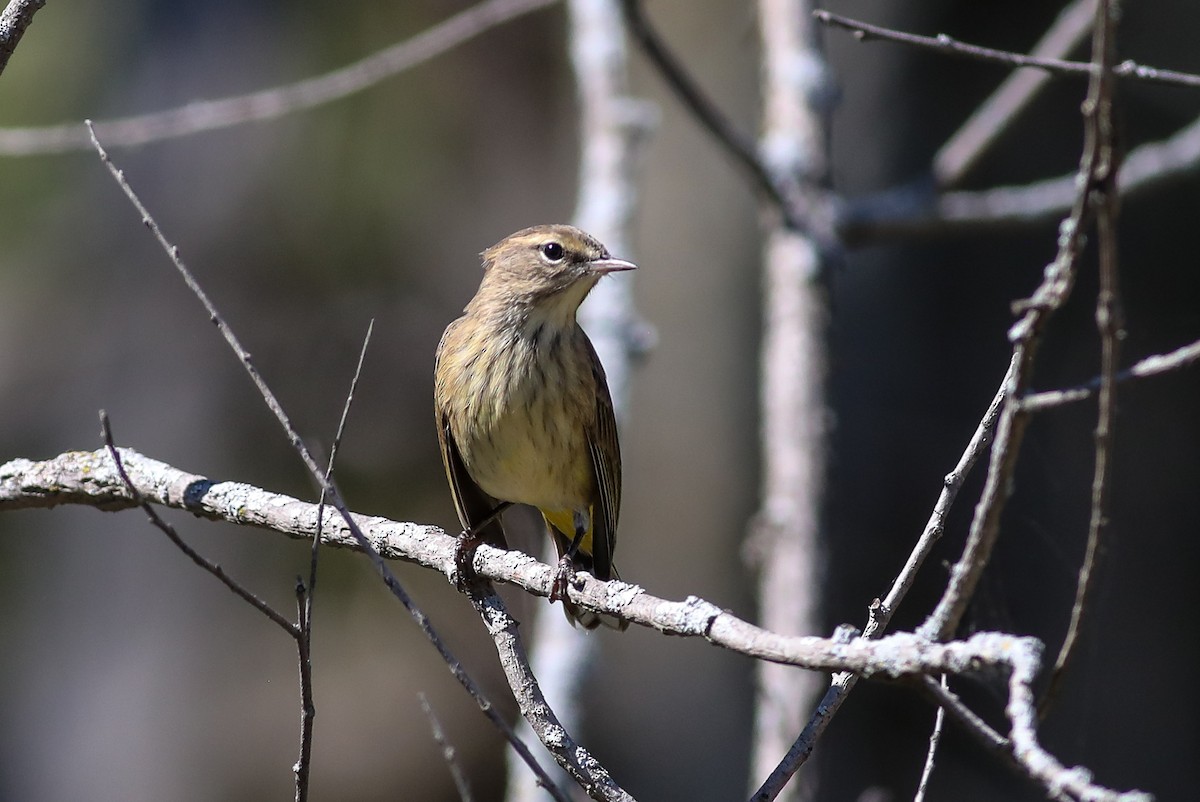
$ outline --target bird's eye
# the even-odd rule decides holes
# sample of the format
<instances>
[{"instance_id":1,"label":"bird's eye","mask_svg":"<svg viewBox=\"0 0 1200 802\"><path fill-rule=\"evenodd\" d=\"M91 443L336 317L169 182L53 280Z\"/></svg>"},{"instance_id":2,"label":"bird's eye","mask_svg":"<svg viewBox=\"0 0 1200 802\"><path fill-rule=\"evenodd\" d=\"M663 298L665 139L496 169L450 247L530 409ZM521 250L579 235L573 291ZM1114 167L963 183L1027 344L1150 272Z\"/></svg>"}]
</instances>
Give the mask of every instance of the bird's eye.
<instances>
[{"instance_id":1,"label":"bird's eye","mask_svg":"<svg viewBox=\"0 0 1200 802\"><path fill-rule=\"evenodd\" d=\"M555 241L552 241L541 244L540 251L549 262L556 263L561 261L564 257L564 249L562 245Z\"/></svg>"}]
</instances>

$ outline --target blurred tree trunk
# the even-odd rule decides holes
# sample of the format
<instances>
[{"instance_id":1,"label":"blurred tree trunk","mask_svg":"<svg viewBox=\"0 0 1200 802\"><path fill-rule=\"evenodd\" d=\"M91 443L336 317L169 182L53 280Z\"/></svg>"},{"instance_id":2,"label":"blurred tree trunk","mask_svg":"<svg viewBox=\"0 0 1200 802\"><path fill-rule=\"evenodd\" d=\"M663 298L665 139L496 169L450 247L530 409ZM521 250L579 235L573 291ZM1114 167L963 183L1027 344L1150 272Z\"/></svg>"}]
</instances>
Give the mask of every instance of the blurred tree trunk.
<instances>
[{"instance_id":1,"label":"blurred tree trunk","mask_svg":"<svg viewBox=\"0 0 1200 802\"><path fill-rule=\"evenodd\" d=\"M767 213L764 217L764 329L761 359L761 410L762 500L751 541L751 555L759 567L759 622L765 629L786 634L817 634L820 562L817 538L825 487L827 330L828 315L820 249L811 232L788 228L779 214ZM818 185L826 173L824 122L811 100L817 94L825 71L815 47L810 4L799 0L760 0L759 19L762 55L763 128L760 153L789 202ZM770 774L799 734L821 687L821 675L764 662L758 664L751 785L755 787ZM815 785L808 780L785 787L781 799L810 798Z\"/></svg>"}]
</instances>

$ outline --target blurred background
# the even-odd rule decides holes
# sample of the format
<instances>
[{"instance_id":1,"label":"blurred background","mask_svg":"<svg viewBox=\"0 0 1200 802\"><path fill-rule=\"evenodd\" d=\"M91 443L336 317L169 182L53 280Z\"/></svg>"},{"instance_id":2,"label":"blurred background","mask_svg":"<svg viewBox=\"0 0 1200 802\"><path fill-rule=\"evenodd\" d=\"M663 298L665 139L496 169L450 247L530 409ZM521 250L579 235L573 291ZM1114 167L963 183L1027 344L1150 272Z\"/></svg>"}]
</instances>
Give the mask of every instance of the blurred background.
<instances>
[{"instance_id":1,"label":"blurred background","mask_svg":"<svg viewBox=\"0 0 1200 802\"><path fill-rule=\"evenodd\" d=\"M340 486L355 511L453 527L431 416L432 356L440 333L476 289L480 250L518 228L573 216L578 132L563 6L526 15L352 98L281 119L123 150L112 154L228 320L310 444L327 450L368 321L377 325L339 461ZM249 800L290 798L300 719L293 643L188 561L138 514L65 507L0 514L0 800ZM97 409L109 411L118 442L185 470L313 499L306 475L242 371L92 152L0 160L0 462L99 448ZM635 53L633 94L657 102L663 118L646 157L635 242L637 304L658 342L635 374L623 441L626 482L619 561L623 577L669 599L695 594L753 621L752 584L740 547L756 503L760 243L754 199L744 180ZM1011 301L1031 293L1055 249L1056 223L849 250L832 279L832 439L823 600L826 625L863 624L870 599L885 593L1004 372ZM1191 370L1122 387L1114 471L1113 533L1080 657L1043 735L1063 762L1091 766L1102 783L1178 799L1200 784L1199 630L1189 608L1200 559L1200 372ZM117 118L290 82L337 68L443 20L468 2L57 0L40 11L0 80L0 126ZM505 747L360 557L326 552L316 604L314 800L457 799L415 695L424 690L462 757L479 800L502 797ZM602 633L579 737L638 799L745 799L753 686L751 661L705 645L636 629ZM935 150L1006 74L998 68L826 32L840 97L831 138L836 188L854 197L922 177ZM1083 405L1042 414L1030 428L998 549L969 626L1036 634L1056 648L1066 623L1087 522L1095 408ZM1125 206L1120 237L1127 323L1125 363L1200 339L1200 272L1192 240L1200 182L1190 176ZM823 800L907 799L915 789L934 711L907 690L864 682L829 729L814 758ZM752 4L647 0L647 11L707 89L747 133L756 130L758 55ZM994 4L923 0L902 4L830 2L829 9L890 26L1027 51L1061 8L1038 0ZM978 188L1067 174L1078 164L1082 80L1054 82L969 179ZM275 535L174 516L184 537L285 611L309 549ZM1119 57L1200 73L1200 6L1166 0L1126 5ZM482 686L512 712L491 644L467 602L434 573L399 564L397 572ZM1072 385L1098 372L1092 258L1069 305L1051 326L1035 378L1038 389ZM1041 798L948 724L930 798L996 800ZM1124 140L1132 145L1170 135L1200 110L1196 91L1124 83ZM944 540L893 625L911 628L929 611L959 550L982 474L964 489ZM983 687L974 699L996 722L1000 697ZM534 604L509 594L520 617Z\"/></svg>"}]
</instances>

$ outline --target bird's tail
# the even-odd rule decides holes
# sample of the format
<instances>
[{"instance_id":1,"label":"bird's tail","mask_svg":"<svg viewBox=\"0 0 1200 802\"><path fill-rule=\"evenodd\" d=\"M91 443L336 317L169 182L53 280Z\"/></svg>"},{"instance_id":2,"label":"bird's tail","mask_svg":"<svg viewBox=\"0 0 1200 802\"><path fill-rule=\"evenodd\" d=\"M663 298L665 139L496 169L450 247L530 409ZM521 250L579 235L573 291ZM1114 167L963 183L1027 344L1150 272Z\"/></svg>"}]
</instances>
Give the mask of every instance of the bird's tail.
<instances>
[{"instance_id":1,"label":"bird's tail","mask_svg":"<svg viewBox=\"0 0 1200 802\"><path fill-rule=\"evenodd\" d=\"M623 631L628 628L629 622L613 615L598 613L579 607L566 599L562 599L563 611L572 626L578 624L591 631L601 625L617 631Z\"/></svg>"}]
</instances>

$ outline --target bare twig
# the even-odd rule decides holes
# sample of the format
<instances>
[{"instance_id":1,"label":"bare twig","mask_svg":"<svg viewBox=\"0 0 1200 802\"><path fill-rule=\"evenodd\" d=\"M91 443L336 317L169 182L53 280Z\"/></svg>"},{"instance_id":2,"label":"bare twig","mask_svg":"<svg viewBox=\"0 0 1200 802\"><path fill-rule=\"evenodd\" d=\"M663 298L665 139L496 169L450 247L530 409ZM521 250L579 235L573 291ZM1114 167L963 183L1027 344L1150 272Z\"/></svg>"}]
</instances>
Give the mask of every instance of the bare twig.
<instances>
[{"instance_id":1,"label":"bare twig","mask_svg":"<svg viewBox=\"0 0 1200 802\"><path fill-rule=\"evenodd\" d=\"M1142 359L1129 368L1116 374L1115 379L1118 383L1138 378L1151 376L1187 367L1200 362L1200 340L1167 353L1154 355ZM1038 392L1026 395L1022 401L1022 408L1028 412L1036 412L1085 400L1092 397L1101 386L1103 378L1098 376L1086 384L1073 388Z\"/></svg>"},{"instance_id":2,"label":"bare twig","mask_svg":"<svg viewBox=\"0 0 1200 802\"><path fill-rule=\"evenodd\" d=\"M473 802L473 796L467 779L458 759L457 752L446 736L424 692L418 692L418 698L422 709L429 721L433 737L435 741L441 749L443 758L451 775L461 802Z\"/></svg>"},{"instance_id":3,"label":"bare twig","mask_svg":"<svg viewBox=\"0 0 1200 802\"><path fill-rule=\"evenodd\" d=\"M942 491L918 541L883 601L876 599L870 609L869 622L860 637L877 638L883 635L893 615L915 580L917 573L944 532L946 518L968 474L990 444L1006 394L1008 375L1006 375L954 469L944 478ZM859 680L858 676L848 671L835 674L829 687L804 728L775 771L751 802L762 802L772 798L773 787L795 772L809 757L816 743Z\"/></svg>"},{"instance_id":4,"label":"bare twig","mask_svg":"<svg viewBox=\"0 0 1200 802\"><path fill-rule=\"evenodd\" d=\"M311 650L311 630L312 592L298 577L295 588L298 623L296 638L301 696L301 733L299 755L293 769L295 780L295 802L305 802L309 795L311 768L311 753L316 712L313 685ZM313 563L315 569L315 557Z\"/></svg>"},{"instance_id":5,"label":"bare twig","mask_svg":"<svg viewBox=\"0 0 1200 802\"><path fill-rule=\"evenodd\" d=\"M633 798L618 785L604 767L590 754L572 739L547 702L531 669L519 632L519 623L509 615L502 601L488 583L478 583L467 590L469 596L493 640L501 664L522 716L563 769L577 782L590 797L601 802L633 802ZM568 796L546 777L541 777L540 782L557 799L569 800Z\"/></svg>"},{"instance_id":6,"label":"bare twig","mask_svg":"<svg viewBox=\"0 0 1200 802\"><path fill-rule=\"evenodd\" d=\"M209 316L239 360L285 432L292 446L346 524L351 537L368 557L387 588L409 613L422 633L438 652L455 678L472 697L486 717L521 755L537 774L544 777L545 773L524 744L475 683L438 634L427 617L399 582L379 552L361 530L333 484L328 481L288 418L278 401L252 363L251 355L244 349L180 257L178 248L171 244L125 178L123 172L117 169L87 121L93 144L102 161L156 238L185 282L205 308Z\"/></svg>"},{"instance_id":7,"label":"bare twig","mask_svg":"<svg viewBox=\"0 0 1200 802\"><path fill-rule=\"evenodd\" d=\"M1019 399L1025 389L1040 341L1041 332L1053 313L1065 302L1073 286L1084 239L1083 230L1092 212L1092 193L1115 180L1116 163L1111 158L1111 133L1112 51L1110 45L1109 0L1098 2L1093 37L1093 59L1096 69L1092 72L1084 109L1085 142L1079 170L1078 193L1070 216L1062 225L1056 259L1046 269L1044 280L1031 298L1016 305L1022 317L1010 330L1015 366L1007 386L1007 400L1001 412L985 485L969 530L967 543L938 605L919 630L934 640L949 637L960 623L988 560L999 532L1000 516L1006 502L1028 416L1022 412Z\"/></svg>"},{"instance_id":8,"label":"bare twig","mask_svg":"<svg viewBox=\"0 0 1200 802\"><path fill-rule=\"evenodd\" d=\"M1042 223L1070 210L1077 192L1076 173L1017 186L999 187L986 190L950 192L934 196L929 185L911 185L844 202L838 212L837 229L849 245L887 239L896 239L988 227L1024 225ZM1167 139L1144 144L1131 150L1123 162L1118 184L1122 199L1136 198L1172 180L1176 180L1200 167L1200 117Z\"/></svg>"},{"instance_id":9,"label":"bare twig","mask_svg":"<svg viewBox=\"0 0 1200 802\"><path fill-rule=\"evenodd\" d=\"M1061 75L1078 76L1093 76L1097 69L1094 62L1079 62L1021 54L965 43L944 34L931 37L908 33L869 24L823 10L814 12L814 16L823 23L852 31L858 39L865 41L876 39L896 42L931 49L947 55L953 55L1013 67L1034 67ZM1111 76L1179 86L1200 87L1200 75L1150 67L1129 60L1109 66Z\"/></svg>"},{"instance_id":10,"label":"bare twig","mask_svg":"<svg viewBox=\"0 0 1200 802\"><path fill-rule=\"evenodd\" d=\"M914 802L924 802L935 763L935 757L941 738L945 716L945 707L938 706L935 716L934 725L930 735L927 753L918 787L914 796ZM947 688L947 677L943 675L939 683L943 688Z\"/></svg>"},{"instance_id":11,"label":"bare twig","mask_svg":"<svg viewBox=\"0 0 1200 802\"><path fill-rule=\"evenodd\" d=\"M204 557L182 539L172 525L168 524L142 495L126 471L122 458L114 442L107 414L102 409L99 413L104 443L116 472L135 503L143 509L152 524L165 533L169 539L197 565L217 578L239 597L258 610L295 640L298 652L302 708L301 750L299 759L293 769L295 776L296 802L303 802L307 799L313 718L315 714L312 692L311 656L309 634L306 628L305 591L302 583L297 582L297 612L299 623L293 624L263 600L228 575L221 566Z\"/></svg>"},{"instance_id":12,"label":"bare twig","mask_svg":"<svg viewBox=\"0 0 1200 802\"><path fill-rule=\"evenodd\" d=\"M933 193L933 187L922 182L842 203L838 211L837 230L849 245L886 238L893 239L980 227L1038 223L1069 211L1076 195L1076 173L1023 185L970 192ZM1145 144L1131 151L1122 167L1118 185L1122 198L1136 195L1200 166L1200 118L1166 140ZM818 19L855 30L861 27L871 37L891 39L958 52L948 37L919 37L861 23L824 12L818 12ZM970 161L968 123L955 138L968 153L955 153L948 142L935 160L934 175L942 187L955 183ZM1010 66L1039 66L1052 71L1057 67L1072 73L1089 74L1092 65L983 49ZM1170 78L1187 85L1199 85L1197 76L1153 69L1128 62L1112 66L1112 74L1119 77ZM1080 28L1076 21L1080 0L1061 16L1063 45ZM1023 75L1032 84L1038 74L1024 71L1009 79L1017 85ZM1037 52L1052 39L1048 32ZM995 97L999 106L1000 92Z\"/></svg>"},{"instance_id":13,"label":"bare twig","mask_svg":"<svg viewBox=\"0 0 1200 802\"><path fill-rule=\"evenodd\" d=\"M387 78L425 62L513 18L553 4L557 0L486 0L422 32L340 69L291 84L220 99L194 102L177 108L95 123L95 130L110 147L129 147L257 121L270 120L347 97L370 87ZM91 146L87 130L76 122L54 126L0 129L0 157L88 150Z\"/></svg>"},{"instance_id":14,"label":"bare twig","mask_svg":"<svg viewBox=\"0 0 1200 802\"><path fill-rule=\"evenodd\" d=\"M933 159L932 172L936 186L942 190L957 185L985 152L1049 82L1049 72L1034 70L1017 70L1012 72L996 91L976 109L959 130L944 143ZM1057 59L1066 57L1083 41L1092 25L1095 0L1074 0L1060 15L1031 51L1032 57Z\"/></svg>"},{"instance_id":15,"label":"bare twig","mask_svg":"<svg viewBox=\"0 0 1200 802\"><path fill-rule=\"evenodd\" d=\"M4 71L11 56L32 21L34 14L45 5L45 0L10 0L3 12L0 12L0 74Z\"/></svg>"},{"instance_id":16,"label":"bare twig","mask_svg":"<svg viewBox=\"0 0 1200 802\"><path fill-rule=\"evenodd\" d=\"M919 569L943 534L947 517L969 473L990 445L999 421L1001 411L1009 400L1008 389L1018 367L1018 360L1013 357L999 387L954 469L943 479L943 487L920 537L915 547L882 603L872 607L870 619L864 633L864 637L875 637L885 631L896 609L914 583Z\"/></svg>"},{"instance_id":17,"label":"bare twig","mask_svg":"<svg viewBox=\"0 0 1200 802\"><path fill-rule=\"evenodd\" d=\"M1098 180L1091 199L1096 209L1100 284L1096 304L1095 319L1101 343L1101 366L1090 517L1085 555L1080 570L1067 633L1056 658L1050 682L1042 701L1041 711L1044 716L1057 694L1076 649L1083 619L1087 612L1095 581L1095 564L1107 534L1113 433L1116 398L1116 377L1123 323L1118 272L1118 254L1116 228L1119 206L1116 178L1120 157L1116 146L1112 108L1115 94L1112 77L1101 71L1100 80L1111 84L1098 92L1096 102L1109 108L1099 108L1096 113L1101 163L1098 167ZM1115 19L1113 14L1098 18L1098 23L1106 23L1109 29L1097 36L1095 46L1114 50Z\"/></svg>"},{"instance_id":18,"label":"bare twig","mask_svg":"<svg viewBox=\"0 0 1200 802\"><path fill-rule=\"evenodd\" d=\"M1011 767L1018 767L1018 763L1011 750L1010 742L981 718L942 682L929 675L918 677L917 684L920 690L938 707L949 712L953 719L984 748L993 754L1004 759Z\"/></svg>"},{"instance_id":19,"label":"bare twig","mask_svg":"<svg viewBox=\"0 0 1200 802\"><path fill-rule=\"evenodd\" d=\"M753 139L741 132L715 103L702 90L670 49L646 16L639 0L621 0L621 5L631 35L679 99L696 119L732 157L750 179L752 184L782 215L789 228L802 231L809 224L797 215L776 178L760 157Z\"/></svg>"},{"instance_id":20,"label":"bare twig","mask_svg":"<svg viewBox=\"0 0 1200 802\"><path fill-rule=\"evenodd\" d=\"M299 628L263 600L228 575L220 565L207 559L184 541L172 525L163 520L130 477L123 462L120 451L114 443L106 411L101 410L99 414L103 440L117 477L129 494L132 505L141 507L153 525L159 529L190 559L201 568L215 577L236 595L256 609L291 636L296 637Z\"/></svg>"},{"instance_id":21,"label":"bare twig","mask_svg":"<svg viewBox=\"0 0 1200 802\"><path fill-rule=\"evenodd\" d=\"M314 719L316 713L312 690L312 675L311 652L313 609L318 568L322 524L326 500L326 492L322 487L318 504L317 525L311 546L309 575L307 585L299 577L296 586L299 626L301 634L297 639L302 701L302 721L300 754L294 768L296 776L296 802L304 802L308 792ZM343 437L373 329L374 319L369 324L331 448L324 477L326 483L331 483L338 450Z\"/></svg>"},{"instance_id":22,"label":"bare twig","mask_svg":"<svg viewBox=\"0 0 1200 802\"><path fill-rule=\"evenodd\" d=\"M371 319L368 326L335 435L332 442L324 476L326 483L331 483L337 455L344 433L350 411L361 375L373 331L374 319ZM324 518L324 509L327 497L325 490L322 488L318 505L317 530L314 534L310 562L310 571L307 587L307 599L303 619L303 625L306 632L311 633L312 607L312 595L316 587L319 548L321 537L320 525Z\"/></svg>"}]
</instances>

